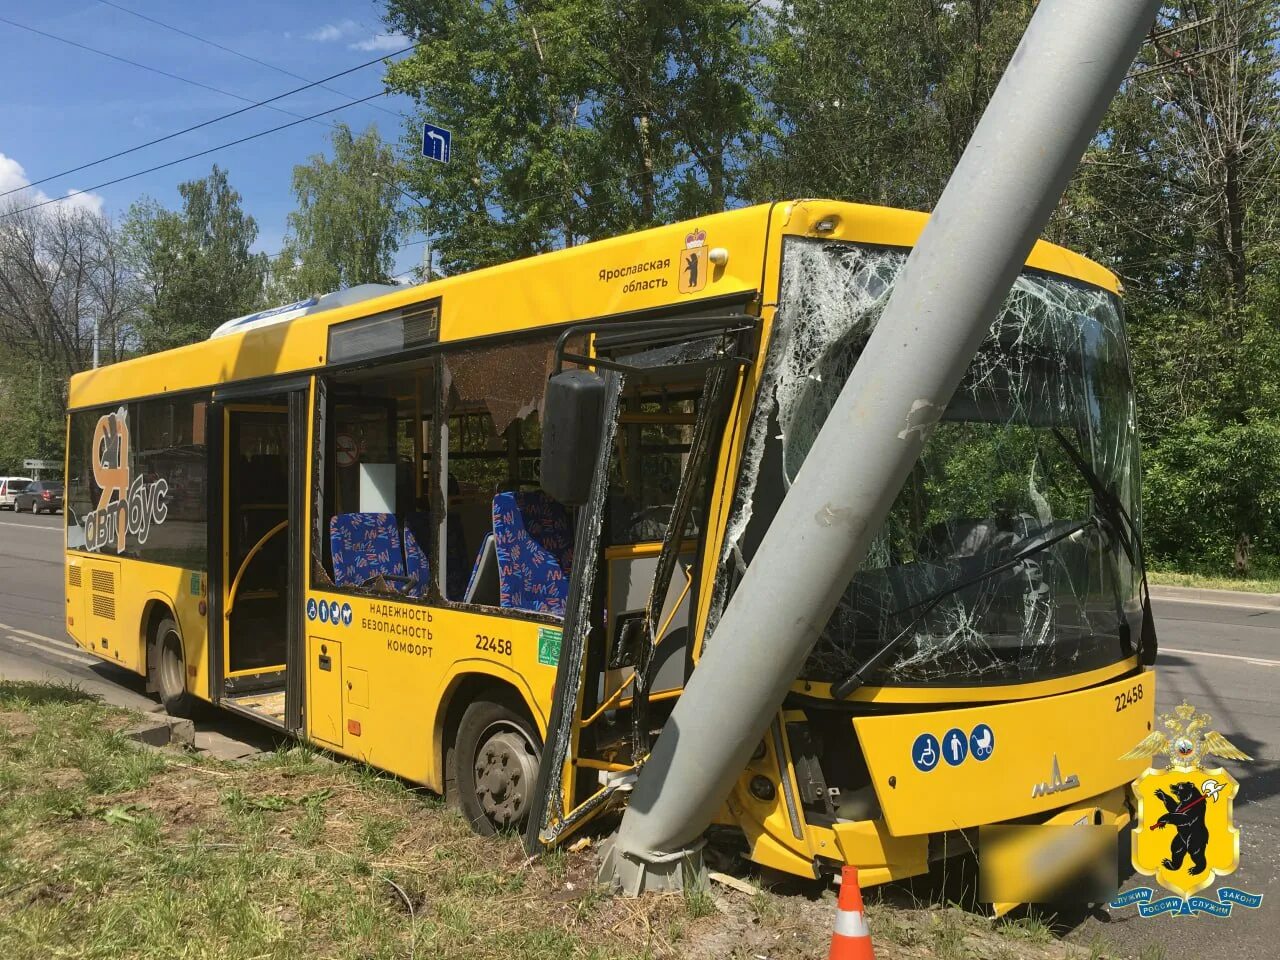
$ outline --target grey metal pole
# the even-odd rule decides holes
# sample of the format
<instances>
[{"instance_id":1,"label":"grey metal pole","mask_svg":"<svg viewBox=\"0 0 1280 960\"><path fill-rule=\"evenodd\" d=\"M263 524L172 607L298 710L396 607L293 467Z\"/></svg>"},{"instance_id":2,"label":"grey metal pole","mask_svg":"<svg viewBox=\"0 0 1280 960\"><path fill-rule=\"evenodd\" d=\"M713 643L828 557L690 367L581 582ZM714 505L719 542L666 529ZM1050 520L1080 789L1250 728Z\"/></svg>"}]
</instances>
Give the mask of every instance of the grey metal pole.
<instances>
[{"instance_id":1,"label":"grey metal pole","mask_svg":"<svg viewBox=\"0 0 1280 960\"><path fill-rule=\"evenodd\" d=\"M93 322L93 359L92 363L93 369L97 369L99 365L100 341L100 325L99 318L95 316Z\"/></svg>"},{"instance_id":2,"label":"grey metal pole","mask_svg":"<svg viewBox=\"0 0 1280 960\"><path fill-rule=\"evenodd\" d=\"M423 266L424 280L429 283L432 278L431 257L432 249L430 227L430 210L424 206L423 208L424 218L424 227L425 241Z\"/></svg>"},{"instance_id":3,"label":"grey metal pole","mask_svg":"<svg viewBox=\"0 0 1280 960\"><path fill-rule=\"evenodd\" d=\"M699 868L698 839L747 763L883 521L1059 199L1155 16L1159 0L1042 0L969 144L900 276L896 289L726 609L704 655L640 774L601 874L631 893L679 885L689 867Z\"/></svg>"}]
</instances>

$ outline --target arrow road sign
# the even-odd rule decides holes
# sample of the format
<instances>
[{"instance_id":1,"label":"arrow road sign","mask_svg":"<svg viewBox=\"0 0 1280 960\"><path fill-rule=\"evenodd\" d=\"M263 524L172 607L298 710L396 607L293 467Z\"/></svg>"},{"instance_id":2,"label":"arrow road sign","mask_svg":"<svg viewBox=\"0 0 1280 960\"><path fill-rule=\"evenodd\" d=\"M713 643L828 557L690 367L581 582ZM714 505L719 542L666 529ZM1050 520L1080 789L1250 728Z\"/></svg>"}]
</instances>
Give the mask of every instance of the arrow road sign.
<instances>
[{"instance_id":1,"label":"arrow road sign","mask_svg":"<svg viewBox=\"0 0 1280 960\"><path fill-rule=\"evenodd\" d=\"M423 156L433 160L447 164L450 160L451 146L451 131L425 122L423 126L422 149Z\"/></svg>"}]
</instances>

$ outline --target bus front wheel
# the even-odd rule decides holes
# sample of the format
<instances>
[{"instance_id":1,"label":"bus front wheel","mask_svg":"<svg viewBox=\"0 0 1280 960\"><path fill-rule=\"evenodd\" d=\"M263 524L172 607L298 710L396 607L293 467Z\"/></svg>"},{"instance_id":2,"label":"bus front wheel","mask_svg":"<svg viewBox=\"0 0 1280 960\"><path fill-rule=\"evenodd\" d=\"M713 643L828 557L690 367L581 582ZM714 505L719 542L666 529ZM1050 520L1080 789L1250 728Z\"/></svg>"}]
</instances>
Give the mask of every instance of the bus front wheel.
<instances>
[{"instance_id":1,"label":"bus front wheel","mask_svg":"<svg viewBox=\"0 0 1280 960\"><path fill-rule=\"evenodd\" d=\"M191 717L198 702L186 689L186 668L183 647L176 622L172 616L165 616L158 622L149 653L155 665L155 674L157 691L166 712L174 717Z\"/></svg>"},{"instance_id":2,"label":"bus front wheel","mask_svg":"<svg viewBox=\"0 0 1280 960\"><path fill-rule=\"evenodd\" d=\"M532 723L522 710L511 704L489 700L477 700L467 707L459 723L452 755L451 778L457 803L474 830L482 835L491 835L501 831L524 829L532 803L540 758L540 740Z\"/></svg>"}]
</instances>

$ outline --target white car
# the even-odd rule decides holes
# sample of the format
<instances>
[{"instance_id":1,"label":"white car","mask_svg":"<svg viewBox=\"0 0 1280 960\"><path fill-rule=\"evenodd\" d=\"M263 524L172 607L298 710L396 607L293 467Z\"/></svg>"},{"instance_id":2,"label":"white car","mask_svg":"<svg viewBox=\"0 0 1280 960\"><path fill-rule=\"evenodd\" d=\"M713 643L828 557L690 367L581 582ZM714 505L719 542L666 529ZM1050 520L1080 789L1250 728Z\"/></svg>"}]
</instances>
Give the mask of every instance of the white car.
<instances>
[{"instance_id":1,"label":"white car","mask_svg":"<svg viewBox=\"0 0 1280 960\"><path fill-rule=\"evenodd\" d=\"M16 495L26 489L27 486L33 482L32 478L24 477L0 477L0 509L14 509Z\"/></svg>"}]
</instances>

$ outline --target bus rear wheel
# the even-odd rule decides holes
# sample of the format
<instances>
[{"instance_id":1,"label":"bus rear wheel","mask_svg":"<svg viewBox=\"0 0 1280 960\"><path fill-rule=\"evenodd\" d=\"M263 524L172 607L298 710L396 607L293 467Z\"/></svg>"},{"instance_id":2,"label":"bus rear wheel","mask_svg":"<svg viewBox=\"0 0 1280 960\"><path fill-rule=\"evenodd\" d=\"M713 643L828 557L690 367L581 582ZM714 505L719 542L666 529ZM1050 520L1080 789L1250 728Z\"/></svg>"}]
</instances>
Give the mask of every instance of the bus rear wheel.
<instances>
[{"instance_id":1,"label":"bus rear wheel","mask_svg":"<svg viewBox=\"0 0 1280 960\"><path fill-rule=\"evenodd\" d=\"M184 652L176 621L172 616L165 616L157 623L149 653L155 668L154 672L157 691L166 712L175 717L191 717L199 701L186 690L186 669Z\"/></svg>"},{"instance_id":2,"label":"bus rear wheel","mask_svg":"<svg viewBox=\"0 0 1280 960\"><path fill-rule=\"evenodd\" d=\"M522 710L505 702L478 700L468 706L459 723L452 753L453 767L451 773L456 801L473 829L481 835L491 835L501 831L522 831L527 823L538 773L541 745L534 726Z\"/></svg>"}]
</instances>

